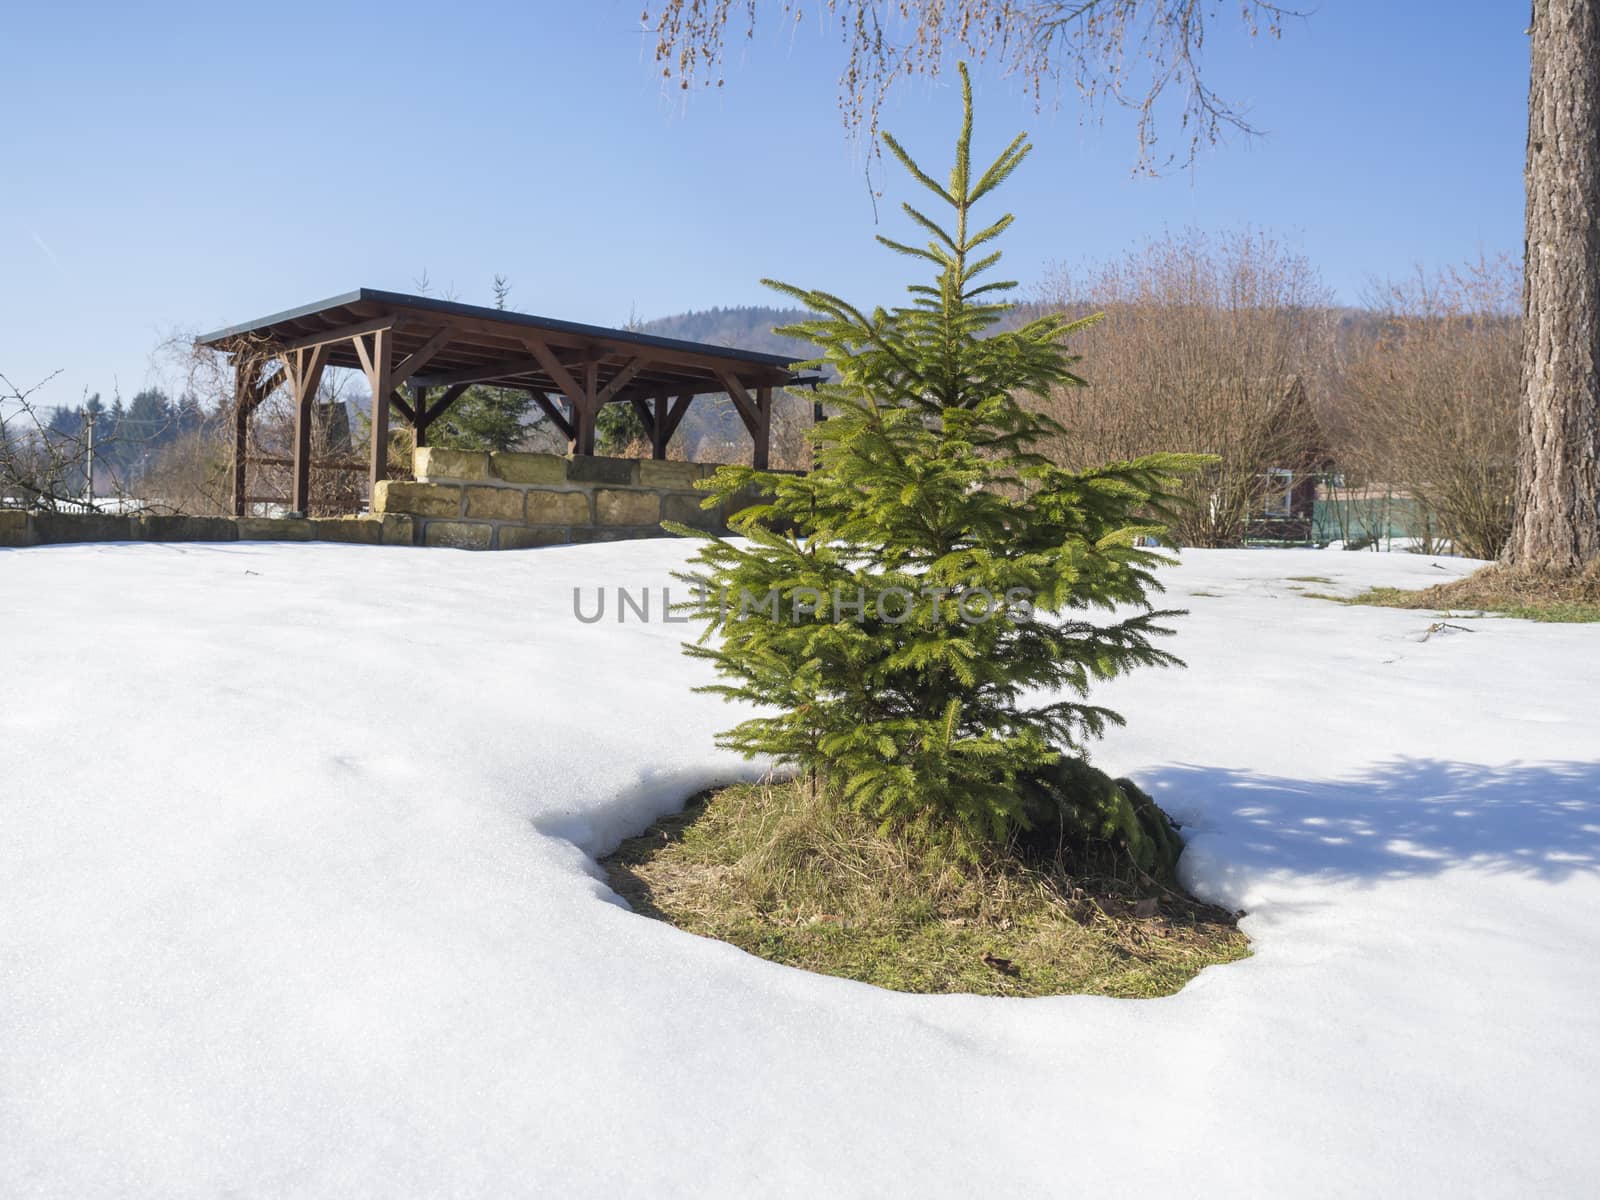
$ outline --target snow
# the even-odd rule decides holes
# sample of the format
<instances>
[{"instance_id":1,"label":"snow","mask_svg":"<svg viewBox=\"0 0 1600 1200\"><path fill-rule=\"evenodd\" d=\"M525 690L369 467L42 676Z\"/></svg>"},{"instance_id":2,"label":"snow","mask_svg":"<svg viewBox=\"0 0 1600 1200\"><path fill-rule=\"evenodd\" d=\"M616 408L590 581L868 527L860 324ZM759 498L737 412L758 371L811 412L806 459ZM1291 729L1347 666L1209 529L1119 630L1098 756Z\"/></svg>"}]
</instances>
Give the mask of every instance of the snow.
<instances>
[{"instance_id":1,"label":"snow","mask_svg":"<svg viewBox=\"0 0 1600 1200\"><path fill-rule=\"evenodd\" d=\"M635 916L614 901L591 860L703 785L753 771L710 743L730 719L677 648L683 625L576 621L572 588L665 586L685 547L667 540L501 554L318 545L115 545L0 551L0 753L0 1193L8 1197L795 1195L1582 1196L1600 1173L1600 922L1600 629L1484 619L1428 634L1432 613L1344 607L1298 593L1434 583L1473 566L1455 559L1307 551L1191 552L1167 575L1189 669L1131 676L1102 693L1130 721L1097 751L1099 764L1149 786L1191 826L1183 868L1192 887L1247 911L1253 958L1206 972L1177 996L1151 1001L903 996L786 969Z\"/></svg>"}]
</instances>

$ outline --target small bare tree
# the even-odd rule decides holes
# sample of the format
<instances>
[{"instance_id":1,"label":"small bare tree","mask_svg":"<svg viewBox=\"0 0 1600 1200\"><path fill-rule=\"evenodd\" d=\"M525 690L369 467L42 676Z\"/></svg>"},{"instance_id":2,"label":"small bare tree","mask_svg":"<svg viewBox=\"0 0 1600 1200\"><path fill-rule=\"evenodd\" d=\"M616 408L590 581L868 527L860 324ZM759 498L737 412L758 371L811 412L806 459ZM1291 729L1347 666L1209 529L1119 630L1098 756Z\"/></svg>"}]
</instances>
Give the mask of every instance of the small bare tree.
<instances>
[{"instance_id":1,"label":"small bare tree","mask_svg":"<svg viewBox=\"0 0 1600 1200\"><path fill-rule=\"evenodd\" d=\"M1329 335L1328 295L1308 261L1263 234L1244 232L1213 239L1191 232L1151 241L1124 258L1091 270L1080 282L1063 270L1047 288L1047 302L1078 315L1105 313L1075 344L1089 388L1061 389L1047 400L1049 411L1067 432L1055 451L1065 464L1079 468L1165 450L1216 455L1215 467L1189 484L1190 511L1173 529L1187 546L1238 545L1272 499L1300 486L1322 463L1323 449L1306 381Z\"/></svg>"},{"instance_id":2,"label":"small bare tree","mask_svg":"<svg viewBox=\"0 0 1600 1200\"><path fill-rule=\"evenodd\" d=\"M36 398L56 375L23 389L0 373L0 505L51 511L92 511L101 507L113 507L122 512L144 507L132 498L125 479L115 466L111 455L121 435L106 422L99 421L89 402L72 409L41 405Z\"/></svg>"},{"instance_id":3,"label":"small bare tree","mask_svg":"<svg viewBox=\"0 0 1600 1200\"><path fill-rule=\"evenodd\" d=\"M1369 303L1384 316L1381 330L1345 373L1339 458L1370 479L1386 482L1407 493L1421 506L1423 522L1468 557L1491 559L1498 557L1511 532L1517 468L1517 413L1521 346L1518 313L1521 291L1520 271L1508 257L1480 261L1430 276L1420 272L1406 282L1384 285Z\"/></svg>"}]
</instances>

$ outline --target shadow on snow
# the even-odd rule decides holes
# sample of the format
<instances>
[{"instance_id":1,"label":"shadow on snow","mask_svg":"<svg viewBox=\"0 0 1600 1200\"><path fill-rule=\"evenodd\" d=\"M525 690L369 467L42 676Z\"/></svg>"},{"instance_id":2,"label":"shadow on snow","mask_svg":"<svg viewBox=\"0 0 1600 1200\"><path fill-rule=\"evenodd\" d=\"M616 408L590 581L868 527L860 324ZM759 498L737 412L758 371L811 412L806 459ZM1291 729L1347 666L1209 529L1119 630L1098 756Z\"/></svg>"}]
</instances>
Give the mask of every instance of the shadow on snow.
<instances>
[{"instance_id":1,"label":"shadow on snow","mask_svg":"<svg viewBox=\"0 0 1600 1200\"><path fill-rule=\"evenodd\" d=\"M1284 872L1366 882L1427 875L1460 865L1555 880L1583 873L1600 873L1600 762L1563 762L1490 766L1420 759L1405 759L1379 765L1359 777L1328 781L1303 781L1223 768L1180 766L1139 773L1136 781L1180 815L1191 806L1205 815L1187 834L1223 833L1228 843L1216 849L1227 873Z\"/></svg>"}]
</instances>

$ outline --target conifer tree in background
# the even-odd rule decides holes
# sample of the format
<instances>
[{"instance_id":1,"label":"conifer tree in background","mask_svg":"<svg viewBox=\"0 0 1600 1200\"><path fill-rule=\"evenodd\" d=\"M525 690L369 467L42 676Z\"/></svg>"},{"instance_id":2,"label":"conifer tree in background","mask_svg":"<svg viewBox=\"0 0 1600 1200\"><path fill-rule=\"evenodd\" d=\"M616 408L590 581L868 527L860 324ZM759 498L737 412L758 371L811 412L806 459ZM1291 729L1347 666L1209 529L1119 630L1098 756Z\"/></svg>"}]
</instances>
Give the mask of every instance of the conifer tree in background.
<instances>
[{"instance_id":1,"label":"conifer tree in background","mask_svg":"<svg viewBox=\"0 0 1600 1200\"><path fill-rule=\"evenodd\" d=\"M457 400L436 423L430 433L431 443L444 448L476 451L513 449L525 435L525 423L533 403L531 396L525 392L509 389L478 386L471 388ZM497 272L492 279L493 305L497 310L506 311L512 286L507 276Z\"/></svg>"},{"instance_id":2,"label":"conifer tree in background","mask_svg":"<svg viewBox=\"0 0 1600 1200\"><path fill-rule=\"evenodd\" d=\"M947 844L968 857L1023 830L1049 842L1104 839L1125 844L1142 870L1166 876L1176 859L1177 843L1165 815L1130 783L1110 780L1075 757L1119 715L1088 701L1091 685L1136 667L1177 663L1153 643L1165 615L1148 604L1160 555L1145 543L1162 538L1180 478L1206 461L1198 456L1157 455L1077 473L1054 467L1034 447L1060 428L1018 401L1022 395L1080 383L1064 340L1087 323L1052 315L1000 332L1010 282L978 282L1000 259L993 245L1012 217L977 228L973 208L1005 181L1030 151L1020 134L981 175L970 171L971 89L962 66L964 118L948 186L925 174L891 136L884 142L915 180L950 210L951 225L905 204L905 213L932 239L922 248L878 237L886 247L934 266L935 282L910 288L911 303L867 313L826 292L768 283L817 316L779 331L818 344L835 381L820 391L831 417L813 429L817 467L803 477L725 466L708 484L715 504L756 489L765 499L730 522L748 545L710 536L682 578L694 585L706 634L687 651L712 662L724 681L707 688L765 710L720 736L723 745L801 768L844 804L880 819L885 830ZM1081 618L1084 609L1138 608L1138 612L1099 625Z\"/></svg>"},{"instance_id":3,"label":"conifer tree in background","mask_svg":"<svg viewBox=\"0 0 1600 1200\"><path fill-rule=\"evenodd\" d=\"M596 418L596 452L602 455L624 455L634 444L642 442L648 444L649 435L639 414L632 403L614 402L603 406ZM636 309L632 309L622 328L634 332L641 332L645 326Z\"/></svg>"},{"instance_id":4,"label":"conifer tree in background","mask_svg":"<svg viewBox=\"0 0 1600 1200\"><path fill-rule=\"evenodd\" d=\"M430 443L445 448L478 451L513 449L526 434L526 420L533 403L528 393L511 389L487 387L473 387L460 397L436 422L430 431Z\"/></svg>"}]
</instances>

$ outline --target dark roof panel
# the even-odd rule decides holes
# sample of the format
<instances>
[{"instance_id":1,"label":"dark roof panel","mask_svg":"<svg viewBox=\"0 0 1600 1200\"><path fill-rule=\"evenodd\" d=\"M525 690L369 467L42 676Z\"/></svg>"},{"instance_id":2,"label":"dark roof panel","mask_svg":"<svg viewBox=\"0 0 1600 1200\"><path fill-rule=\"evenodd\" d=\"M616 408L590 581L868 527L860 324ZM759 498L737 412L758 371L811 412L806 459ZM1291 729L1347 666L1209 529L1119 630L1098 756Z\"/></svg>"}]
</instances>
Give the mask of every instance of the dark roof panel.
<instances>
[{"instance_id":1,"label":"dark roof panel","mask_svg":"<svg viewBox=\"0 0 1600 1200\"><path fill-rule=\"evenodd\" d=\"M298 337L306 331L292 328L296 322L353 306L374 306L387 311L454 317L503 326L513 337L518 330L540 331L569 338L618 343L728 361L788 372L795 360L788 357L561 320L512 311L412 295L363 288L348 293L207 333L196 340L200 345L217 346L241 335L259 334L270 337L276 331Z\"/></svg>"}]
</instances>

